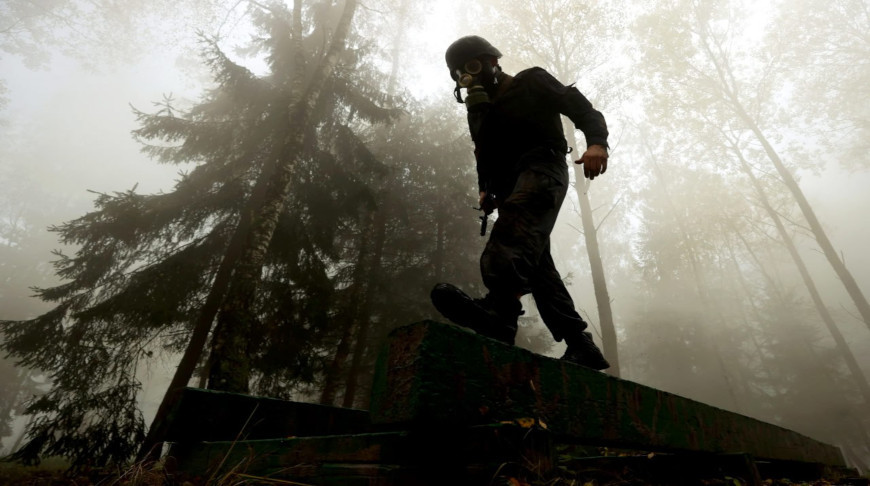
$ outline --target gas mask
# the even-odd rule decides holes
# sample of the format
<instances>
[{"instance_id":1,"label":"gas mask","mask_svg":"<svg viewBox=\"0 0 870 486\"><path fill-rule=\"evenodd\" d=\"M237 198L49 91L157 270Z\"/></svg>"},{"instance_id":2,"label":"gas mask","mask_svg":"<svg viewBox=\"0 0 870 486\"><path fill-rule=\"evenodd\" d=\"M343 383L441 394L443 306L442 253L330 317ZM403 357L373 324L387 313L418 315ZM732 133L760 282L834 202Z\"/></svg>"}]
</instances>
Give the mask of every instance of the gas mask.
<instances>
[{"instance_id":1,"label":"gas mask","mask_svg":"<svg viewBox=\"0 0 870 486\"><path fill-rule=\"evenodd\" d=\"M465 104L469 112L478 111L491 103L490 96L487 88L496 87L497 81L495 74L495 67L478 59L472 59L464 64L463 68L455 70L456 77L456 86L454 90L454 95L457 101ZM467 90L466 97L463 101L461 91L464 87Z\"/></svg>"}]
</instances>

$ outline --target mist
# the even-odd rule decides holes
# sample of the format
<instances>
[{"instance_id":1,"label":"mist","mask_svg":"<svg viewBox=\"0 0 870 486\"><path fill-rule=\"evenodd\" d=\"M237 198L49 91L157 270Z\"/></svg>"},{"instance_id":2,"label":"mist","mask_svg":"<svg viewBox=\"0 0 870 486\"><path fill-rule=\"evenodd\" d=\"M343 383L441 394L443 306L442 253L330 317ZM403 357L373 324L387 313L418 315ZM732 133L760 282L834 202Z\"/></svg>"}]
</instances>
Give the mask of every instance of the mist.
<instances>
[{"instance_id":1,"label":"mist","mask_svg":"<svg viewBox=\"0 0 870 486\"><path fill-rule=\"evenodd\" d=\"M608 120L611 150L608 172L591 183L575 176L552 238L553 257L597 343L618 360L617 376L777 424L842 447L849 463L865 471L870 467L870 319L857 296L870 292L870 149L870 21L867 1L837 0L820 12L812 2L654 2L489 2L374 0L355 12L345 54L326 86L333 95L304 147L305 164L287 207L306 217L280 222L265 262L262 318L276 327L261 330L264 341L292 358L281 361L265 351L251 373L251 393L366 408L365 384L377 345L391 328L438 316L427 298L432 283L446 280L483 292L476 262L486 240L479 237L473 147L466 131L465 107L455 102L443 50L460 35L481 34L505 53L499 63L508 74L539 65L585 94ZM160 138L172 129L157 126L166 109L179 119L245 125L232 96L220 97L219 67L232 63L277 87L281 70L262 20L270 12L253 2L150 2L120 11L100 2L59 1L34 14L25 1L9 0L0 9L0 242L0 309L6 358L0 372L0 430L4 454L22 442L28 398L50 392L66 365L24 345L26 329L66 300L34 297L35 288L50 289L81 277L83 272L60 273L56 262L97 244L101 223L107 238L133 248L151 227L127 211L150 204L148 196L173 194L196 169L221 158L199 146L188 159L162 148L182 146L185 137ZM129 378L142 423L148 426L177 368L220 258L202 259L202 288L186 288L187 306L160 314L144 295L140 323L132 307L100 318L143 331L124 343L137 353ZM148 245L183 248L237 215L254 178L215 197L212 219L197 226L166 226ZM306 52L324 56L344 1L302 2ZM528 296L517 345L545 355L559 357L565 345L553 342ZM86 316L112 295L112 285L159 261L153 254L131 252L115 276L96 279L93 302L76 310ZM358 367L330 375L345 342ZM62 337L86 322L72 312L52 328ZM249 106L272 106L252 87ZM354 106L352 92L370 95L370 102ZM600 259L605 275L594 276L589 262ZM583 133L575 133L574 156L583 151ZM591 232L600 251L593 254L586 243ZM292 1L276 17L295 12ZM606 303L593 283L606 286ZM580 215L585 203L593 226ZM132 236L118 236L126 223Z\"/></svg>"}]
</instances>

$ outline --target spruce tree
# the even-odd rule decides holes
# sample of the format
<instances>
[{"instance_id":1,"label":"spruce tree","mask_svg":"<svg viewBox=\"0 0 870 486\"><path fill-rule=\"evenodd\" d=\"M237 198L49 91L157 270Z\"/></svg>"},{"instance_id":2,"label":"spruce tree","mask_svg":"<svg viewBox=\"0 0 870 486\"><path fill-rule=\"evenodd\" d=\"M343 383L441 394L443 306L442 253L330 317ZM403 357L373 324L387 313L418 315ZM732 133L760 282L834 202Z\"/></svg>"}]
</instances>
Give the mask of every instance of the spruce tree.
<instances>
[{"instance_id":1,"label":"spruce tree","mask_svg":"<svg viewBox=\"0 0 870 486\"><path fill-rule=\"evenodd\" d=\"M261 268L262 284L254 303L253 318L244 332L251 336L248 379L268 382L277 373L287 391L314 381L329 346L320 340L329 336L330 299L335 291L330 268L337 257L336 230L357 217L357 208L371 197L362 176L380 171L382 164L369 156L357 134L361 127L389 119L396 110L382 108L392 102L375 88L355 81L366 78L365 50L338 49L338 66L324 82L307 124L293 127L291 98L324 54L322 41L332 19L324 17L306 37L293 39L292 31L300 15L329 15L328 9L290 11L275 5L254 15L262 34L257 47L266 54L272 73L259 77L227 57L214 40L204 40L205 59L214 71L215 85L196 106L183 112L167 97L153 114L135 110L142 127L133 133L145 145L144 150L162 163L194 165L182 173L171 192L145 195L132 190L96 196L95 211L53 228L62 243L79 247L72 257L58 251L54 269L64 284L35 290L39 298L56 306L36 319L2 322L3 348L22 365L49 373L53 386L47 394L31 402L26 411L36 416L29 430L29 440L16 457L35 462L40 455L65 455L77 465L122 462L130 457L144 437L144 422L136 401L142 388L138 375L149 362L188 347L195 322L203 318L203 306L221 278L221 266L248 236L248 212L257 210L256 187L282 157L292 157L296 164L286 200ZM288 145L293 129L304 130L304 144ZM289 356L293 358L276 364L275 356ZM235 278L237 267L229 266L229 278ZM210 328L215 316L205 316Z\"/></svg>"}]
</instances>

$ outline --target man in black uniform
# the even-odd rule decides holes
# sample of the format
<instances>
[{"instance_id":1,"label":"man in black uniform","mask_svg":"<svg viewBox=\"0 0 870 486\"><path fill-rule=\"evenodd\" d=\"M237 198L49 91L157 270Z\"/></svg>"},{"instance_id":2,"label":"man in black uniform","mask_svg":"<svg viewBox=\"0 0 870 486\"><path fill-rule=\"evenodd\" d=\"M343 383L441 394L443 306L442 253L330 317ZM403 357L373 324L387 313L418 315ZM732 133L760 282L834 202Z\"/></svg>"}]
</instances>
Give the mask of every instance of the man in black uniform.
<instances>
[{"instance_id":1,"label":"man in black uniform","mask_svg":"<svg viewBox=\"0 0 870 486\"><path fill-rule=\"evenodd\" d=\"M607 170L608 132L604 118L576 88L564 85L541 68L531 68L512 76L502 72L497 60L503 55L486 40L477 36L465 36L453 43L446 52L446 62L456 86L456 98L467 105L469 127L475 147L481 207L488 213L497 207L498 216L480 261L483 281L489 292L483 299L473 299L453 285L440 283L431 292L433 304L447 318L478 333L512 345L517 331L517 319L523 313L519 297L529 293L533 295L543 321L557 341L566 340L567 349L562 359L598 370L610 367L586 330L587 324L577 312L550 255L549 238L569 185L565 156L568 152L560 115L567 115L586 136L587 150L576 163L583 165L585 178L593 179ZM461 99L461 88L467 89L466 100Z\"/></svg>"}]
</instances>

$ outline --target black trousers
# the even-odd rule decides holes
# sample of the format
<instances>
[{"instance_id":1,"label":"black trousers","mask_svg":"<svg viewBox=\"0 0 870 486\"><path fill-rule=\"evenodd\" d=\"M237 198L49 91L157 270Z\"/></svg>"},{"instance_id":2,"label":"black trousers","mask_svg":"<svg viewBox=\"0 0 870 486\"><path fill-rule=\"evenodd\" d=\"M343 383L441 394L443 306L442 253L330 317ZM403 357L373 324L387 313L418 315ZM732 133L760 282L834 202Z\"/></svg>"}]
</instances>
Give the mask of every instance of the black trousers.
<instances>
[{"instance_id":1,"label":"black trousers","mask_svg":"<svg viewBox=\"0 0 870 486\"><path fill-rule=\"evenodd\" d=\"M493 227L480 261L483 282L490 292L509 294L532 294L544 322L557 342L565 336L581 332L588 326L575 309L573 301L555 267L550 251L550 237L569 185L567 166L563 155L547 150L535 150L526 157L518 174L508 182L514 186L507 196L498 203L498 217Z\"/></svg>"}]
</instances>

